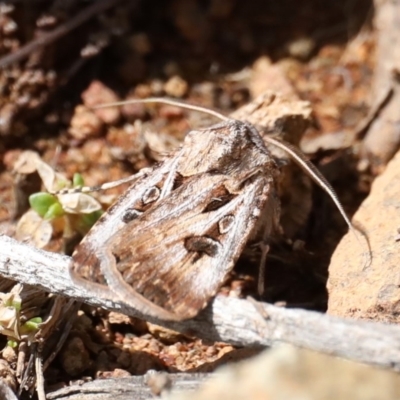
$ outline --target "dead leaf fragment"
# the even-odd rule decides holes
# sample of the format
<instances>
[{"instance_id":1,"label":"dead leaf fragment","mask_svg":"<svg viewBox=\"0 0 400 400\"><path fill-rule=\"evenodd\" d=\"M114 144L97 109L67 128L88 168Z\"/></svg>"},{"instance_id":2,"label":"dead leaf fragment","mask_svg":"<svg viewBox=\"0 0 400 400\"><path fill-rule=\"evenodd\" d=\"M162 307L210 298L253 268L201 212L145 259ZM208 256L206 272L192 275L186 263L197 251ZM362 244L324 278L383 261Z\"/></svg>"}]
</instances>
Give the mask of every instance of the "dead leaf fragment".
<instances>
[{"instance_id":1,"label":"dead leaf fragment","mask_svg":"<svg viewBox=\"0 0 400 400\"><path fill-rule=\"evenodd\" d=\"M17 225L15 238L18 240L36 246L34 247L43 248L50 242L52 236L53 230L52 224L47 220L42 219L34 210L30 210L22 216L19 221Z\"/></svg>"},{"instance_id":2,"label":"dead leaf fragment","mask_svg":"<svg viewBox=\"0 0 400 400\"><path fill-rule=\"evenodd\" d=\"M101 210L102 208L101 204L97 200L91 196L83 193L70 193L66 194L62 194L57 196L63 208L67 213L78 214L89 214L95 211Z\"/></svg>"},{"instance_id":3,"label":"dead leaf fragment","mask_svg":"<svg viewBox=\"0 0 400 400\"><path fill-rule=\"evenodd\" d=\"M19 328L20 323L19 314L19 308L16 306L21 304L21 300L20 293L22 289L22 284L16 284L9 293L0 293L0 333L6 336L12 337L16 339L20 339Z\"/></svg>"}]
</instances>

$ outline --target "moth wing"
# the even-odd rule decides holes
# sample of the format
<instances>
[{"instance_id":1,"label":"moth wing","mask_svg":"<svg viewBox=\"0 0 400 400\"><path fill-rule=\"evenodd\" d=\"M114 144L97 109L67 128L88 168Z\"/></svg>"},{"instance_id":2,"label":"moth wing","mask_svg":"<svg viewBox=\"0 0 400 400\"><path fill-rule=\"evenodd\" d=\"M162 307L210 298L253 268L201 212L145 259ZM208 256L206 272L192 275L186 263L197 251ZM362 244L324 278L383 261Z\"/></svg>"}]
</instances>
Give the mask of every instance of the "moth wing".
<instances>
[{"instance_id":1,"label":"moth wing","mask_svg":"<svg viewBox=\"0 0 400 400\"><path fill-rule=\"evenodd\" d=\"M142 199L149 187L162 186L162 183L171 172L173 170L175 162L173 158L169 158L163 163L142 176L129 187L96 223L77 247L72 256L72 261L69 269L72 280L76 283L84 287L88 292L100 297L107 298L115 297L107 286L103 275L100 269L100 264L97 255L98 251L105 246L107 241L126 225L124 221L124 214Z\"/></svg>"},{"instance_id":2,"label":"moth wing","mask_svg":"<svg viewBox=\"0 0 400 400\"><path fill-rule=\"evenodd\" d=\"M206 305L210 298L214 296L239 257L270 193L270 182L261 174L244 183L244 187L236 195L228 191L229 180L227 176L203 174L187 181L143 215L127 224L118 234L109 240L98 255L101 269L111 290L118 295L123 302L153 316L166 319L179 320L193 317Z\"/></svg>"}]
</instances>

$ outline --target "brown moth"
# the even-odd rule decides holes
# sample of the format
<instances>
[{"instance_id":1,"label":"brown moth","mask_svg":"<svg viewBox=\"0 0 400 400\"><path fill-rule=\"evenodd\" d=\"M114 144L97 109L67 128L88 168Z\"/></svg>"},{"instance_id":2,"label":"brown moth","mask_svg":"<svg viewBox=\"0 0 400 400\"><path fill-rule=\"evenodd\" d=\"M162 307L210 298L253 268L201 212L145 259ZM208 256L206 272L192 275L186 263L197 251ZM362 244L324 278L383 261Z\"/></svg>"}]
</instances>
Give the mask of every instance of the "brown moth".
<instances>
[{"instance_id":1,"label":"brown moth","mask_svg":"<svg viewBox=\"0 0 400 400\"><path fill-rule=\"evenodd\" d=\"M279 203L275 193L274 181L277 169L257 131L252 125L238 121L229 121L201 130L195 130L188 133L180 150L157 167L143 174L120 198L97 223L77 248L72 257L71 275L76 282L109 297L109 289L123 302L149 315L163 319L178 320L195 316L215 294L232 268L250 237L254 237L262 225L270 231L277 222L279 215Z\"/></svg>"},{"instance_id":2,"label":"brown moth","mask_svg":"<svg viewBox=\"0 0 400 400\"><path fill-rule=\"evenodd\" d=\"M252 240L262 243L262 266L265 260L270 236L279 230L279 217L280 207L276 192L276 178L279 171L257 130L253 125L214 114L226 121L205 129L192 130L186 136L180 149L161 163L128 179L132 184L98 221L73 253L70 274L75 283L83 286L95 296L107 299L116 299L146 315L166 320L181 320L193 317L206 306L225 280L247 243ZM349 226L353 229L331 187L317 171L313 169L297 151L288 145L271 138L269 142L288 151L332 197ZM169 102L168 100L149 99L155 101ZM101 188L113 187L112 183ZM193 109L204 109L188 106Z\"/></svg>"}]
</instances>

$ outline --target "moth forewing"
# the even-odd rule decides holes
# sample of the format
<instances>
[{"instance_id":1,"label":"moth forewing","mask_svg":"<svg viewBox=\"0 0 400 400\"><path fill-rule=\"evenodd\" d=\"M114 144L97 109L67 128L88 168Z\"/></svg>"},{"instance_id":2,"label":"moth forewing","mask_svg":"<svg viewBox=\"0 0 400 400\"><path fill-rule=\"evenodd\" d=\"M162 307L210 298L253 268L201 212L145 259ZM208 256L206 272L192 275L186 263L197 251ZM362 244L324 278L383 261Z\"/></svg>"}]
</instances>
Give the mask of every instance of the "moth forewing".
<instances>
[{"instance_id":1,"label":"moth forewing","mask_svg":"<svg viewBox=\"0 0 400 400\"><path fill-rule=\"evenodd\" d=\"M229 193L229 176L203 174L198 177L193 177L143 215L127 224L118 235L111 238L97 254L100 260L100 267L111 290L118 295L122 302L158 318L178 320L194 317L216 293L239 257L258 220L267 199L273 192L273 182L261 172L244 183L240 192L236 194ZM121 240L125 241L130 246L121 246Z\"/></svg>"},{"instance_id":2,"label":"moth forewing","mask_svg":"<svg viewBox=\"0 0 400 400\"><path fill-rule=\"evenodd\" d=\"M274 186L276 167L256 129L251 124L230 120L209 128L191 132L186 136L181 149L158 166L145 174L133 184L95 225L74 253L71 274L76 283L84 285L92 294L117 299L145 314L162 319L178 320L192 317L200 311L223 283L256 226L268 198L275 199Z\"/></svg>"}]
</instances>

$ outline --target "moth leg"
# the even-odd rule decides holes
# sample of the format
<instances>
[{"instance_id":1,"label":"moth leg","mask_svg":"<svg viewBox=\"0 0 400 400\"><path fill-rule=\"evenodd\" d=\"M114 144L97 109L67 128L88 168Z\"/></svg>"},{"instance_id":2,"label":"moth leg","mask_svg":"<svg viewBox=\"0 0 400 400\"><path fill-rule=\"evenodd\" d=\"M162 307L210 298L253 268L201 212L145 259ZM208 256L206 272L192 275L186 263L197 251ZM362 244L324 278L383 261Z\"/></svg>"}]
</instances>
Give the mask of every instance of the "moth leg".
<instances>
[{"instance_id":1,"label":"moth leg","mask_svg":"<svg viewBox=\"0 0 400 400\"><path fill-rule=\"evenodd\" d=\"M267 255L270 249L269 245L263 241L259 245L261 249L261 255L259 265L258 281L257 288L258 295L261 296L264 294L265 288L265 272Z\"/></svg>"},{"instance_id":2,"label":"moth leg","mask_svg":"<svg viewBox=\"0 0 400 400\"><path fill-rule=\"evenodd\" d=\"M58 195L78 193L89 193L97 191L110 189L121 185L127 183L131 183L145 175L150 171L150 168L144 168L136 174L130 176L116 181L105 183L101 185L93 186L92 187L88 186L79 187L62 189L57 191L48 192L54 195Z\"/></svg>"},{"instance_id":3,"label":"moth leg","mask_svg":"<svg viewBox=\"0 0 400 400\"><path fill-rule=\"evenodd\" d=\"M279 200L276 193L271 193L264 208L263 212L265 216L262 227L263 231L261 241L259 244L261 251L261 255L259 265L259 271L258 278L257 291L260 296L264 294L265 288L265 275L266 261L268 253L270 249L269 243L273 235L279 233L281 229L279 221L280 217L280 205Z\"/></svg>"}]
</instances>

